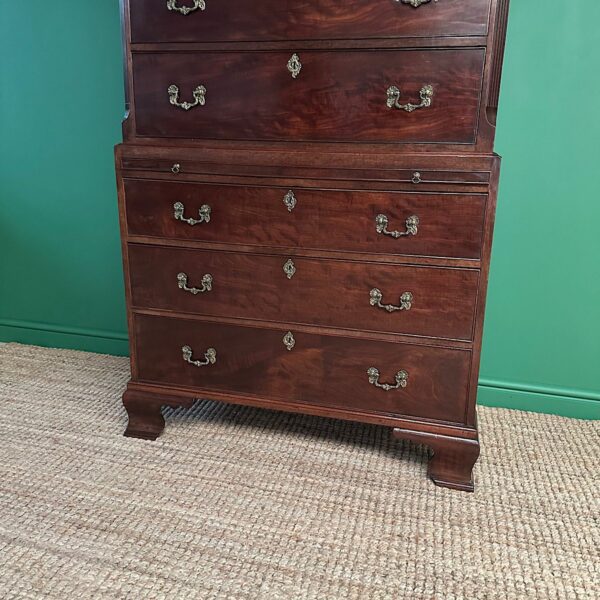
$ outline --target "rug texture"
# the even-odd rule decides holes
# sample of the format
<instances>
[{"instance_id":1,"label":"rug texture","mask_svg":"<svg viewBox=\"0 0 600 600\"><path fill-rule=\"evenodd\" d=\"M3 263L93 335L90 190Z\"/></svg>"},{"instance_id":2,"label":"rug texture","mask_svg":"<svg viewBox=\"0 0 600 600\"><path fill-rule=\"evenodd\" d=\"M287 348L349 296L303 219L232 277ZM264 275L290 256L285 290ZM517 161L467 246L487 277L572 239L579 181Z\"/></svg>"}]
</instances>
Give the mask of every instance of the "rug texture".
<instances>
[{"instance_id":1,"label":"rug texture","mask_svg":"<svg viewBox=\"0 0 600 600\"><path fill-rule=\"evenodd\" d=\"M127 358L9 344L0 346L0 599L205 599L276 600L585 599L600 599L600 423L499 409L479 408L483 455L475 468L476 493L468 494L435 487L426 477L427 449L392 440L386 428L199 401L191 410L166 410L166 431L155 443L122 437L127 418L119 400L130 371Z\"/></svg>"}]
</instances>

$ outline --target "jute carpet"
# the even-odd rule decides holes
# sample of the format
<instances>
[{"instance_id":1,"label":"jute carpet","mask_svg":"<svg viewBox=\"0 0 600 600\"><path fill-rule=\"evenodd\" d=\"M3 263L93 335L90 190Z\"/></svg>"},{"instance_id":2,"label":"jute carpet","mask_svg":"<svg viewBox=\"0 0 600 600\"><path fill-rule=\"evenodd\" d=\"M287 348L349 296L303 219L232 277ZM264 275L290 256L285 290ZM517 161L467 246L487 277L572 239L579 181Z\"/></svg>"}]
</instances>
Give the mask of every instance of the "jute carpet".
<instances>
[{"instance_id":1,"label":"jute carpet","mask_svg":"<svg viewBox=\"0 0 600 600\"><path fill-rule=\"evenodd\" d=\"M11 344L0 346L0 598L105 599L375 599L596 599L600 597L600 505L599 478L600 424L498 409L479 408L483 451L476 470L476 493L469 494L436 488L425 476L427 449L392 441L384 428L199 401L192 410L168 410L165 434L155 443L121 437L127 420L119 399L128 375L127 359Z\"/></svg>"}]
</instances>

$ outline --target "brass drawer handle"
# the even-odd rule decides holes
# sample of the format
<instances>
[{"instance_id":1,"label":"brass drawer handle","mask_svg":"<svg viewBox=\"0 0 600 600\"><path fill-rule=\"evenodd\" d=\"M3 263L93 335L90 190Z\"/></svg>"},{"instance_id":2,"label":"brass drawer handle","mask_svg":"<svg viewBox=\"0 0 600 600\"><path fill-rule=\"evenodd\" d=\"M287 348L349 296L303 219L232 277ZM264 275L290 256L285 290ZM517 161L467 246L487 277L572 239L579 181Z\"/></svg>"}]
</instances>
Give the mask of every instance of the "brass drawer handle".
<instances>
[{"instance_id":1,"label":"brass drawer handle","mask_svg":"<svg viewBox=\"0 0 600 600\"><path fill-rule=\"evenodd\" d=\"M382 304L383 294L378 288L375 288L370 291L370 305L384 309L389 313L397 311L410 310L412 306L413 296L411 292L404 292L400 298L400 305Z\"/></svg>"},{"instance_id":2,"label":"brass drawer handle","mask_svg":"<svg viewBox=\"0 0 600 600\"><path fill-rule=\"evenodd\" d=\"M176 11L185 16L197 10L205 11L206 6L205 0L193 0L193 6L191 7L184 6L180 7L177 6L177 0L167 0L167 6L168 10L172 11Z\"/></svg>"},{"instance_id":3,"label":"brass drawer handle","mask_svg":"<svg viewBox=\"0 0 600 600\"><path fill-rule=\"evenodd\" d=\"M202 84L196 87L193 92L194 102L179 102L179 93L180 91L177 85L173 84L168 87L168 92L170 104L186 111L197 106L204 106L206 101L205 97L206 93L206 89Z\"/></svg>"},{"instance_id":4,"label":"brass drawer handle","mask_svg":"<svg viewBox=\"0 0 600 600\"><path fill-rule=\"evenodd\" d=\"M178 288L195 295L199 294L212 291L213 278L211 274L206 274L202 276L201 282L202 288L188 287L188 275L182 272L177 275Z\"/></svg>"},{"instance_id":5,"label":"brass drawer handle","mask_svg":"<svg viewBox=\"0 0 600 600\"><path fill-rule=\"evenodd\" d=\"M431 106L434 93L433 87L431 85L427 85L420 89L420 93L421 102L417 104L408 103L404 104L400 104L399 101L401 93L398 87L394 86L390 86L387 90L387 108L394 108L405 111L410 113L421 108L426 108Z\"/></svg>"},{"instance_id":6,"label":"brass drawer handle","mask_svg":"<svg viewBox=\"0 0 600 600\"><path fill-rule=\"evenodd\" d=\"M377 233L380 234L388 235L396 239L404 236L417 235L418 232L419 220L418 216L414 215L408 217L405 223L406 227L406 231L388 231L387 226L389 222L387 216L382 214L378 214L375 220Z\"/></svg>"},{"instance_id":7,"label":"brass drawer handle","mask_svg":"<svg viewBox=\"0 0 600 600\"><path fill-rule=\"evenodd\" d=\"M217 354L215 348L208 348L204 355L204 360L195 360L192 358L193 352L191 347L186 345L182 347L183 360L188 363L194 366L199 367L215 364L217 360Z\"/></svg>"},{"instance_id":8,"label":"brass drawer handle","mask_svg":"<svg viewBox=\"0 0 600 600\"><path fill-rule=\"evenodd\" d=\"M295 207L297 203L297 200L292 190L289 190L284 197L283 201L289 212L292 212Z\"/></svg>"},{"instance_id":9,"label":"brass drawer handle","mask_svg":"<svg viewBox=\"0 0 600 600\"><path fill-rule=\"evenodd\" d=\"M173 205L174 211L174 218L189 224L193 226L202 223L209 223L211 218L211 207L206 204L202 205L199 210L200 219L186 218L184 216L184 206L181 202L177 202Z\"/></svg>"},{"instance_id":10,"label":"brass drawer handle","mask_svg":"<svg viewBox=\"0 0 600 600\"><path fill-rule=\"evenodd\" d=\"M429 3L432 0L396 0L396 2L400 1L404 4L406 4L410 5L415 8L417 8L423 4ZM437 0L433 0L436 1L437 3Z\"/></svg>"},{"instance_id":11,"label":"brass drawer handle","mask_svg":"<svg viewBox=\"0 0 600 600\"><path fill-rule=\"evenodd\" d=\"M395 376L395 385L389 384L383 384L379 383L379 379L380 375L379 370L374 367L370 367L367 371L369 382L371 384L386 391L403 388L407 388L408 377L408 373L403 370L398 371Z\"/></svg>"},{"instance_id":12,"label":"brass drawer handle","mask_svg":"<svg viewBox=\"0 0 600 600\"><path fill-rule=\"evenodd\" d=\"M289 60L287 64L287 69L291 74L293 79L297 78L301 71L302 67L302 63L301 63L298 55L294 53Z\"/></svg>"}]
</instances>

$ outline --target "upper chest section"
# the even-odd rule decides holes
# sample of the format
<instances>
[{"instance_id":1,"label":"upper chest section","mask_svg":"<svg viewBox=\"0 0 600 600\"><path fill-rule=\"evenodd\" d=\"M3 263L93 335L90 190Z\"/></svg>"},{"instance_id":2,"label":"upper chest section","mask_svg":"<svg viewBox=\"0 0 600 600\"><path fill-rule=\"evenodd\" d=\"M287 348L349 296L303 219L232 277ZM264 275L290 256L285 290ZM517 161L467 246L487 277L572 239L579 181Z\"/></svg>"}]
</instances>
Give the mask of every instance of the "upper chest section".
<instances>
[{"instance_id":1,"label":"upper chest section","mask_svg":"<svg viewBox=\"0 0 600 600\"><path fill-rule=\"evenodd\" d=\"M293 40L325 40L368 39L443 36L483 36L487 35L492 0L131 0L131 38L134 43L173 42L251 42Z\"/></svg>"},{"instance_id":2,"label":"upper chest section","mask_svg":"<svg viewBox=\"0 0 600 600\"><path fill-rule=\"evenodd\" d=\"M507 0L125 0L125 36L127 47L127 80L130 118L124 129L127 141L175 140L268 143L318 143L319 150L352 142L367 147L394 144L416 151L491 151L492 147Z\"/></svg>"}]
</instances>

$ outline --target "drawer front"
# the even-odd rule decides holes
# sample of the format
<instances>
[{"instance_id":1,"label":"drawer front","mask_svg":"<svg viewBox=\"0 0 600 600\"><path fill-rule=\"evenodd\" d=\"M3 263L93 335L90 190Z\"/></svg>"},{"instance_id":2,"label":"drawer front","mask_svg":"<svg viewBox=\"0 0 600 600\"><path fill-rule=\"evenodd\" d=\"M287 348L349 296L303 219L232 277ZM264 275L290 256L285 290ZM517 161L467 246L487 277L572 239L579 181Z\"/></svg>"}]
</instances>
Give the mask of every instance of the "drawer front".
<instances>
[{"instance_id":1,"label":"drawer front","mask_svg":"<svg viewBox=\"0 0 600 600\"><path fill-rule=\"evenodd\" d=\"M481 252L486 195L426 194L394 192L337 191L305 188L300 189L163 182L125 179L126 214L129 234L134 235L258 246L287 247L401 255L414 255L478 259ZM200 210L204 205L210 207L210 221L191 225L175 217L174 206L177 202L183 206L182 218L200 220ZM387 218L387 232L409 233L398 237L387 235L375 222L379 214ZM413 236L407 227L407 219L417 216L419 223Z\"/></svg>"},{"instance_id":2,"label":"drawer front","mask_svg":"<svg viewBox=\"0 0 600 600\"><path fill-rule=\"evenodd\" d=\"M303 0L227 0L206 0L186 15L180 14L183 7L195 8L195 0L177 0L170 11L167 0L131 0L131 33L133 42L217 42L336 39L387 38L414 36L486 35L491 0L424 0L420 6L414 7L406 0L320 0L314 3Z\"/></svg>"},{"instance_id":3,"label":"drawer front","mask_svg":"<svg viewBox=\"0 0 600 600\"><path fill-rule=\"evenodd\" d=\"M304 51L297 53L298 63L289 63L293 52L163 53L133 54L133 72L137 134L141 136L184 138L246 140L460 143L474 143L478 116L484 57L484 48L434 50ZM411 111L393 106L423 105ZM393 87L401 91L395 97Z\"/></svg>"},{"instance_id":4,"label":"drawer front","mask_svg":"<svg viewBox=\"0 0 600 600\"><path fill-rule=\"evenodd\" d=\"M283 340L285 331L244 327L136 314L135 321L137 380L155 383L252 395L294 402L458 422L463 422L468 386L470 355L468 351L292 332L295 344L289 351ZM396 375L403 370L406 374L406 386L387 391L370 383L367 371L371 368L379 370L379 378L372 372L372 379L382 385L397 385ZM182 349L185 345L191 349L192 355L186 355L191 361L208 362L206 366L195 366L186 361ZM206 354L209 348L215 349L215 355Z\"/></svg>"},{"instance_id":5,"label":"drawer front","mask_svg":"<svg viewBox=\"0 0 600 600\"><path fill-rule=\"evenodd\" d=\"M472 334L478 279L478 270L404 266L230 252L177 249L133 244L129 246L129 255L133 301L133 306L228 317L298 323L372 331L469 340Z\"/></svg>"}]
</instances>

